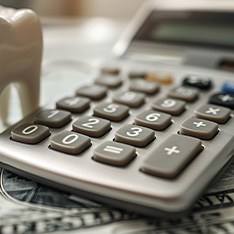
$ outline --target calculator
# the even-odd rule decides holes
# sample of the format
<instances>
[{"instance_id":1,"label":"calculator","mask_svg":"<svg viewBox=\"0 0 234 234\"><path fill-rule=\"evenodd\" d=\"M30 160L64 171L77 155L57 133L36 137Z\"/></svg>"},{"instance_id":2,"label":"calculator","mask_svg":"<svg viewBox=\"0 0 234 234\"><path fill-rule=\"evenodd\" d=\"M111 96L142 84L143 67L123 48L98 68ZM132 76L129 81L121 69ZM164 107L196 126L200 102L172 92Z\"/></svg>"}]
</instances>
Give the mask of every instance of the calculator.
<instances>
[{"instance_id":1,"label":"calculator","mask_svg":"<svg viewBox=\"0 0 234 234\"><path fill-rule=\"evenodd\" d=\"M230 164L234 151L234 60L234 4L229 1L190 2L150 1L140 10L113 49L114 57L113 61L100 64L96 67L97 72L89 82L85 81L71 92L61 94L47 106L41 107L5 131L0 136L0 163L2 167L56 188L73 193L86 198L123 209L137 212L144 215L174 217L189 212L196 201L214 180Z\"/></svg>"}]
</instances>

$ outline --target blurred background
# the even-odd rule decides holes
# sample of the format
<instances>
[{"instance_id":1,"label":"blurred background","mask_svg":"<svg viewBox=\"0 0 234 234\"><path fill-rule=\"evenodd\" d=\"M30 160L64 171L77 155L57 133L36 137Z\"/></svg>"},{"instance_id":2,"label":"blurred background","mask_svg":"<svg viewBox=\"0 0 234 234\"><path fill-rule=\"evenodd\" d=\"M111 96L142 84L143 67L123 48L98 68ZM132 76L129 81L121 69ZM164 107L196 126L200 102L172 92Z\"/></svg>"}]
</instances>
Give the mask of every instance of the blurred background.
<instances>
[{"instance_id":1,"label":"blurred background","mask_svg":"<svg viewBox=\"0 0 234 234\"><path fill-rule=\"evenodd\" d=\"M94 0L35 0L0 0L0 4L7 6L10 6L18 8L27 7L32 9L42 16L46 16L48 17L53 16L84 17L103 17L117 19L130 19L145 0Z\"/></svg>"}]
</instances>

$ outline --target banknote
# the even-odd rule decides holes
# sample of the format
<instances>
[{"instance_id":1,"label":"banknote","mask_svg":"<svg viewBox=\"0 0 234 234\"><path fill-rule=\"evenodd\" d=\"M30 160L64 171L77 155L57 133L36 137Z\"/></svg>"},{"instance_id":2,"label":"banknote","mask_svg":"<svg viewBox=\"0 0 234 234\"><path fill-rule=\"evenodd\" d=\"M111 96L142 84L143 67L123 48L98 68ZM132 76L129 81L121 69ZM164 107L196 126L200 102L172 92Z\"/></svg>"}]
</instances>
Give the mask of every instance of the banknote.
<instances>
[{"instance_id":1,"label":"banknote","mask_svg":"<svg viewBox=\"0 0 234 234\"><path fill-rule=\"evenodd\" d=\"M175 220L145 217L132 213L99 204L71 194L59 191L17 175L3 169L1 170L0 183L0 234L43 233L109 233L123 234L138 233L148 234L155 233L163 234L208 233L234 233L234 162L222 176L195 205L191 213Z\"/></svg>"}]
</instances>

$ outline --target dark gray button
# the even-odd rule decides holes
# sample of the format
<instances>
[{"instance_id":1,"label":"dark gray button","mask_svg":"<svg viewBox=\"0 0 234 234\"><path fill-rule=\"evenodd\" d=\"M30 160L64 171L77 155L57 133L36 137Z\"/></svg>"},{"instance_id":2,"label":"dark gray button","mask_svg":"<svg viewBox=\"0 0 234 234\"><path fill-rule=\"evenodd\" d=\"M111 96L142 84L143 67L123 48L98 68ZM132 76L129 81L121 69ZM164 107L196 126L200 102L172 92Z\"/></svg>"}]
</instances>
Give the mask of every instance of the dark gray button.
<instances>
[{"instance_id":1,"label":"dark gray button","mask_svg":"<svg viewBox=\"0 0 234 234\"><path fill-rule=\"evenodd\" d=\"M94 160L107 164L115 166L124 166L130 162L135 156L136 158L136 152L135 148L132 147L127 145L115 142L109 141L108 141L97 147L94 153Z\"/></svg>"},{"instance_id":2,"label":"dark gray button","mask_svg":"<svg viewBox=\"0 0 234 234\"><path fill-rule=\"evenodd\" d=\"M159 112L151 110L146 110L148 111L145 111L136 116L134 121L136 124L150 128L154 130L163 130L168 127L171 123L171 115L166 114Z\"/></svg>"},{"instance_id":3,"label":"dark gray button","mask_svg":"<svg viewBox=\"0 0 234 234\"><path fill-rule=\"evenodd\" d=\"M104 74L112 75L116 75L116 76L120 74L120 69L116 67L105 67L101 68L101 73Z\"/></svg>"},{"instance_id":4,"label":"dark gray button","mask_svg":"<svg viewBox=\"0 0 234 234\"><path fill-rule=\"evenodd\" d=\"M127 92L119 94L113 98L114 102L115 102L119 103L124 104L130 107L136 107L134 108L141 106L144 102L144 100L145 96L143 94L139 93L137 93L129 91L130 92Z\"/></svg>"},{"instance_id":5,"label":"dark gray button","mask_svg":"<svg viewBox=\"0 0 234 234\"><path fill-rule=\"evenodd\" d=\"M202 90L208 90L213 86L212 81L209 77L203 77L196 75L187 75L187 77L185 77L183 81L183 85L195 87Z\"/></svg>"},{"instance_id":6,"label":"dark gray button","mask_svg":"<svg viewBox=\"0 0 234 234\"><path fill-rule=\"evenodd\" d=\"M187 104L183 101L168 98L165 98L157 100L152 103L152 107L153 109L168 113L168 114L175 115L175 116L179 115L183 113L185 109L185 104Z\"/></svg>"},{"instance_id":7,"label":"dark gray button","mask_svg":"<svg viewBox=\"0 0 234 234\"><path fill-rule=\"evenodd\" d=\"M134 79L130 81L130 85L129 88L131 91L135 91L140 92L151 95L154 94L156 94L159 90L159 85L157 83L150 81L149 81L142 79Z\"/></svg>"},{"instance_id":8,"label":"dark gray button","mask_svg":"<svg viewBox=\"0 0 234 234\"><path fill-rule=\"evenodd\" d=\"M48 127L36 124L33 124L27 123L17 127L11 131L11 138L16 141L28 144L36 144L40 142L46 138L50 135L50 132Z\"/></svg>"},{"instance_id":9,"label":"dark gray button","mask_svg":"<svg viewBox=\"0 0 234 234\"><path fill-rule=\"evenodd\" d=\"M210 121L200 119L192 117L186 120L181 124L181 128L180 133L182 134L191 136L206 140L210 140L211 139L217 134L218 130L218 126L217 124Z\"/></svg>"},{"instance_id":10,"label":"dark gray button","mask_svg":"<svg viewBox=\"0 0 234 234\"><path fill-rule=\"evenodd\" d=\"M102 86L93 85L89 86L86 86L82 87L76 91L76 95L81 96L87 97L93 100L99 100L105 97L107 93L107 89L104 87Z\"/></svg>"},{"instance_id":11,"label":"dark gray button","mask_svg":"<svg viewBox=\"0 0 234 234\"><path fill-rule=\"evenodd\" d=\"M176 134L174 134L167 138L167 139L148 155L141 168L141 171L148 174L159 176L167 178L173 178L177 176L191 160L197 156L202 150L202 145L200 140L193 138Z\"/></svg>"},{"instance_id":12,"label":"dark gray button","mask_svg":"<svg viewBox=\"0 0 234 234\"><path fill-rule=\"evenodd\" d=\"M216 93L212 95L209 99L209 103L223 106L234 110L234 94L229 94L221 92L220 93Z\"/></svg>"},{"instance_id":13,"label":"dark gray button","mask_svg":"<svg viewBox=\"0 0 234 234\"><path fill-rule=\"evenodd\" d=\"M50 110L46 109L48 110L43 110L36 115L35 119L35 123L37 123L48 126L48 127L57 128L62 127L71 121L71 113L66 111L60 110Z\"/></svg>"},{"instance_id":14,"label":"dark gray button","mask_svg":"<svg viewBox=\"0 0 234 234\"><path fill-rule=\"evenodd\" d=\"M75 155L80 153L82 152L91 146L91 143L90 138L74 132L66 131L64 131L56 135L51 139L51 143L50 147L55 150L66 153Z\"/></svg>"},{"instance_id":15,"label":"dark gray button","mask_svg":"<svg viewBox=\"0 0 234 234\"><path fill-rule=\"evenodd\" d=\"M113 121L120 121L127 117L129 113L129 109L127 106L119 104L111 103L103 103L99 105L97 105L94 109L94 115L99 117L107 119Z\"/></svg>"},{"instance_id":16,"label":"dark gray button","mask_svg":"<svg viewBox=\"0 0 234 234\"><path fill-rule=\"evenodd\" d=\"M116 131L115 138L116 141L132 145L140 147L144 147L148 145L149 143L155 139L155 132L147 128L135 125L130 125L130 124L123 127Z\"/></svg>"},{"instance_id":17,"label":"dark gray button","mask_svg":"<svg viewBox=\"0 0 234 234\"><path fill-rule=\"evenodd\" d=\"M69 98L64 98L57 102L56 104L56 108L60 109L67 110L73 113L80 113L84 111L89 108L90 100L90 99L83 97L67 97Z\"/></svg>"},{"instance_id":18,"label":"dark gray button","mask_svg":"<svg viewBox=\"0 0 234 234\"><path fill-rule=\"evenodd\" d=\"M145 72L141 72L134 71L130 72L128 76L129 76L130 79L140 79L138 78L145 79L147 75L147 73Z\"/></svg>"},{"instance_id":19,"label":"dark gray button","mask_svg":"<svg viewBox=\"0 0 234 234\"><path fill-rule=\"evenodd\" d=\"M82 116L75 121L72 126L74 131L87 135L93 137L100 137L107 133L111 128L111 126L110 121L106 120L96 117Z\"/></svg>"},{"instance_id":20,"label":"dark gray button","mask_svg":"<svg viewBox=\"0 0 234 234\"><path fill-rule=\"evenodd\" d=\"M109 88L115 88L119 87L122 83L122 79L121 81L120 77L116 76L106 75L104 76L98 77L95 81L96 84L106 86Z\"/></svg>"},{"instance_id":21,"label":"dark gray button","mask_svg":"<svg viewBox=\"0 0 234 234\"><path fill-rule=\"evenodd\" d=\"M175 87L177 88L173 88L167 95L169 97L183 100L188 102L192 102L194 101L198 98L198 94L199 94L198 90L192 88L180 87Z\"/></svg>"},{"instance_id":22,"label":"dark gray button","mask_svg":"<svg viewBox=\"0 0 234 234\"><path fill-rule=\"evenodd\" d=\"M205 119L216 122L217 123L224 124L229 119L231 114L231 110L228 108L223 107L215 105L207 104L200 106L195 112L196 113L196 117L200 118Z\"/></svg>"}]
</instances>

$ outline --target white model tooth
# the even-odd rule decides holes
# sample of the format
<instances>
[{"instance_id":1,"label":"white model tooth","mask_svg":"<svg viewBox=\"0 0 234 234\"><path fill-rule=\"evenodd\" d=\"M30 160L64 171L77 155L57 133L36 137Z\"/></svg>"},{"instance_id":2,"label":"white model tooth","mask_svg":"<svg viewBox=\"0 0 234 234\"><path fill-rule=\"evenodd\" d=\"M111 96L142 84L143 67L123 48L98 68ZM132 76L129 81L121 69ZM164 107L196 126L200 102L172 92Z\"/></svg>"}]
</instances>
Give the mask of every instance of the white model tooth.
<instances>
[{"instance_id":1,"label":"white model tooth","mask_svg":"<svg viewBox=\"0 0 234 234\"><path fill-rule=\"evenodd\" d=\"M27 9L17 10L0 6L0 116L3 122L7 122L9 85L15 84L19 94L23 114L26 115L38 107L40 91L40 70L42 54L42 37L41 24L38 16L32 11Z\"/></svg>"}]
</instances>

